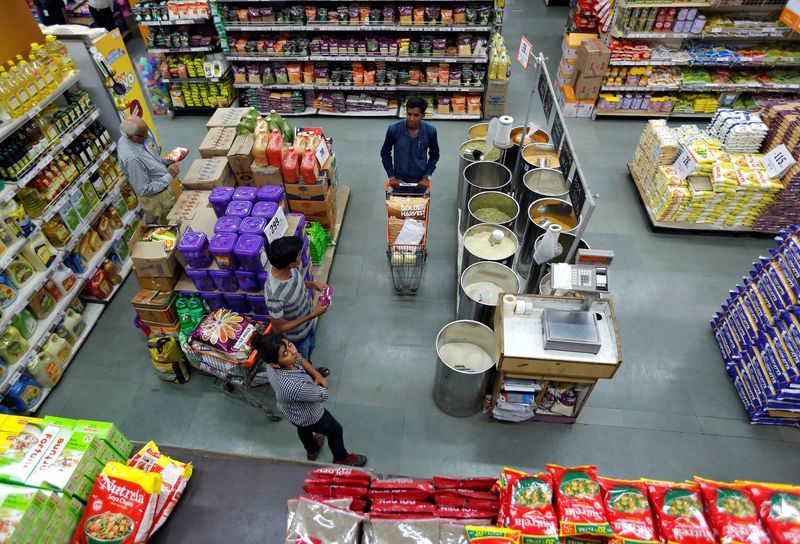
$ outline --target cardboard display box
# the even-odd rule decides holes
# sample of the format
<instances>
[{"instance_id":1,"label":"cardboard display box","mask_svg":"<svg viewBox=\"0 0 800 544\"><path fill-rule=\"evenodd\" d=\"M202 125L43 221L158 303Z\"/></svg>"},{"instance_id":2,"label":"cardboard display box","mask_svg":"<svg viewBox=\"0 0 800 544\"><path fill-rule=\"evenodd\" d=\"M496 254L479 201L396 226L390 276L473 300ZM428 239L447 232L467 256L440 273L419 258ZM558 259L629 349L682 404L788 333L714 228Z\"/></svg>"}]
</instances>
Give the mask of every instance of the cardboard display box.
<instances>
[{"instance_id":1,"label":"cardboard display box","mask_svg":"<svg viewBox=\"0 0 800 544\"><path fill-rule=\"evenodd\" d=\"M597 34L589 33L565 32L562 42L562 56L565 58L576 58L578 47L585 40L598 38Z\"/></svg>"},{"instance_id":2,"label":"cardboard display box","mask_svg":"<svg viewBox=\"0 0 800 544\"><path fill-rule=\"evenodd\" d=\"M133 242L131 246L131 256L134 266L137 270L137 275L144 277L171 277L179 266L176 255L178 253L176 247L169 251L166 250L165 243L160 241L142 241L140 240L146 228L142 222L138 227L132 238Z\"/></svg>"},{"instance_id":3,"label":"cardboard display box","mask_svg":"<svg viewBox=\"0 0 800 544\"><path fill-rule=\"evenodd\" d=\"M268 185L272 185L283 186L283 180L280 168L269 166L258 166L254 161L251 166L253 179L252 185L259 188Z\"/></svg>"},{"instance_id":4,"label":"cardboard display box","mask_svg":"<svg viewBox=\"0 0 800 544\"><path fill-rule=\"evenodd\" d=\"M576 79L573 87L576 98L580 100L583 99L596 99L599 94L602 84L603 79L602 76L587 76L579 72Z\"/></svg>"},{"instance_id":5,"label":"cardboard display box","mask_svg":"<svg viewBox=\"0 0 800 544\"><path fill-rule=\"evenodd\" d=\"M215 157L210 159L198 159L192 164L183 181L183 185L188 189L197 190L210 190L218 186L235 186L235 180L233 174L228 165L228 160L224 157Z\"/></svg>"},{"instance_id":6,"label":"cardboard display box","mask_svg":"<svg viewBox=\"0 0 800 544\"><path fill-rule=\"evenodd\" d=\"M236 137L227 154L228 164L234 174L243 173L252 175L252 170L251 166L253 162L253 158L252 151L254 143L253 139L253 135L248 133Z\"/></svg>"},{"instance_id":7,"label":"cardboard display box","mask_svg":"<svg viewBox=\"0 0 800 544\"><path fill-rule=\"evenodd\" d=\"M177 314L175 310L175 301L178 294L171 291L161 292L153 290L141 289L133 298L131 302L138 316L143 321L160 324L169 325L177 320Z\"/></svg>"},{"instance_id":8,"label":"cardboard display box","mask_svg":"<svg viewBox=\"0 0 800 544\"><path fill-rule=\"evenodd\" d=\"M587 77L594 76L603 76L606 72L608 68L610 60L610 50L600 39L590 39L582 42L578 48L575 66L578 72Z\"/></svg>"},{"instance_id":9,"label":"cardboard display box","mask_svg":"<svg viewBox=\"0 0 800 544\"><path fill-rule=\"evenodd\" d=\"M210 158L218 156L225 157L228 153L236 138L236 129L232 127L212 127L208 132L199 147L200 156L203 158Z\"/></svg>"},{"instance_id":10,"label":"cardboard display box","mask_svg":"<svg viewBox=\"0 0 800 544\"><path fill-rule=\"evenodd\" d=\"M235 178L237 186L255 186L254 176L252 171L245 173L234 173Z\"/></svg>"},{"instance_id":11,"label":"cardboard display box","mask_svg":"<svg viewBox=\"0 0 800 544\"><path fill-rule=\"evenodd\" d=\"M330 187L327 176L323 175L318 178L318 182L313 185L301 183L293 184L285 183L284 186L286 197L289 201L296 200L305 200L324 201L328 195Z\"/></svg>"},{"instance_id":12,"label":"cardboard display box","mask_svg":"<svg viewBox=\"0 0 800 544\"><path fill-rule=\"evenodd\" d=\"M217 108L208 122L206 123L206 127L209 129L213 127L236 127L250 108L244 107L237 108Z\"/></svg>"},{"instance_id":13,"label":"cardboard display box","mask_svg":"<svg viewBox=\"0 0 800 544\"><path fill-rule=\"evenodd\" d=\"M187 190L182 192L169 214L167 216L167 220L171 223L177 223L183 220L191 220L199 209L204 208L209 206L208 199L210 195L210 191Z\"/></svg>"},{"instance_id":14,"label":"cardboard display box","mask_svg":"<svg viewBox=\"0 0 800 544\"><path fill-rule=\"evenodd\" d=\"M152 277L142 276L138 274L135 268L133 269L137 284L143 289L159 291L172 291L180 278L183 271L183 267L176 267L172 275L173 276L159 277ZM178 252L178 257L180 257L180 253Z\"/></svg>"},{"instance_id":15,"label":"cardboard display box","mask_svg":"<svg viewBox=\"0 0 800 544\"><path fill-rule=\"evenodd\" d=\"M575 96L574 92L571 86L563 86L559 95L559 103L564 117L577 118L587 118L592 116L595 104L595 100L578 100Z\"/></svg>"},{"instance_id":16,"label":"cardboard display box","mask_svg":"<svg viewBox=\"0 0 800 544\"><path fill-rule=\"evenodd\" d=\"M507 105L504 102L499 104L488 104L484 106L483 119L490 119L494 117L499 117L505 115Z\"/></svg>"}]
</instances>

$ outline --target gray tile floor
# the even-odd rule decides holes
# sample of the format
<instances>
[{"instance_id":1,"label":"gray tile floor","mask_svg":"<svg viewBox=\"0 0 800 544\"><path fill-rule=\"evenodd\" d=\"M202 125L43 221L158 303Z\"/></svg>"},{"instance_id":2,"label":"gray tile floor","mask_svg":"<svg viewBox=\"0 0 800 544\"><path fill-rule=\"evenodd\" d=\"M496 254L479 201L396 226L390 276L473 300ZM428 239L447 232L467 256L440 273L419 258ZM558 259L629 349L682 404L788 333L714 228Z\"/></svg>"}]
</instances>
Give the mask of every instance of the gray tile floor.
<instances>
[{"instance_id":1,"label":"gray tile floor","mask_svg":"<svg viewBox=\"0 0 800 544\"><path fill-rule=\"evenodd\" d=\"M586 239L595 247L615 250L614 296L625 359L615 379L598 384L579 422L572 426L497 423L482 416L460 419L445 416L432 404L431 389L436 361L433 343L437 331L454 318L455 266L455 186L458 149L469 123L436 122L443 156L435 175L429 245L430 257L420 293L414 300L394 297L385 260L382 180L378 152L388 120L316 118L299 122L321 126L334 137L342 181L353 189L331 276L336 302L320 324L315 362L332 368L330 409L344 425L349 449L367 454L374 470L414 475L451 474L492 474L505 465L539 470L547 463L597 463L605 474L621 477L688 478L696 474L717 479L754 479L800 483L799 429L751 427L725 372L707 322L728 291L771 242L762 238L653 234L648 230L625 166L644 126L643 120L569 120L568 127L593 190L601 196ZM144 337L130 325L134 315L129 303L137 285L129 279L40 413L114 420L133 438L192 448L299 459L303 453L290 423L271 423L257 411L214 390L206 377L194 375L188 384L177 386L161 382L151 371ZM522 32L546 55L552 72L558 62L566 8L545 8L539 0L511 0L504 35L514 50ZM201 118L158 119L157 127L165 146L181 145L196 150L204 131ZM508 112L520 121L524 118L532 75L515 68Z\"/></svg>"}]
</instances>

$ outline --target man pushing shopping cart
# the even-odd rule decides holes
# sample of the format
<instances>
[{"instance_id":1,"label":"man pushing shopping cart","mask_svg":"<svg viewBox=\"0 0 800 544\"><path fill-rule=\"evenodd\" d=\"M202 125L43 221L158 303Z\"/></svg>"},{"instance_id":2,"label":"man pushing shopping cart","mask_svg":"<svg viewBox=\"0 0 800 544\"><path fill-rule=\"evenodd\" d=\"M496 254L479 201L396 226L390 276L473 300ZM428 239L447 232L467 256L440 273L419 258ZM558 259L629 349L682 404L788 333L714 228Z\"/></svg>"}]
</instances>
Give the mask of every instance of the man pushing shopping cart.
<instances>
[{"instance_id":1,"label":"man pushing shopping cart","mask_svg":"<svg viewBox=\"0 0 800 544\"><path fill-rule=\"evenodd\" d=\"M406 119L389 125L381 152L382 162L388 178L386 185L387 213L387 254L395 292L400 295L415 295L419 285L426 256L426 242L431 182L430 177L434 171L440 155L436 130L434 126L422 120L428 104L420 97L410 97L406 103Z\"/></svg>"}]
</instances>

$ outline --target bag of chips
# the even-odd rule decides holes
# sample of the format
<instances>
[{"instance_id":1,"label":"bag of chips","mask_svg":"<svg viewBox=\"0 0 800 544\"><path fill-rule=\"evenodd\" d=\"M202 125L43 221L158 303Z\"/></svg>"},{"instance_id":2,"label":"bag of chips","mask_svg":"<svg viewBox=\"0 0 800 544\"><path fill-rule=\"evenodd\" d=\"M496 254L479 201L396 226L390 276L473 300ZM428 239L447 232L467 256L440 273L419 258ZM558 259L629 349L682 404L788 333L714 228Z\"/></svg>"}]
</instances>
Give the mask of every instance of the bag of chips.
<instances>
[{"instance_id":1,"label":"bag of chips","mask_svg":"<svg viewBox=\"0 0 800 544\"><path fill-rule=\"evenodd\" d=\"M547 469L553 479L553 486L556 494L561 536L569 536L579 534L603 536L612 536L613 532L607 520L601 496L601 490L597 480L596 466L584 466L568 468L555 465L547 465Z\"/></svg>"},{"instance_id":2,"label":"bag of chips","mask_svg":"<svg viewBox=\"0 0 800 544\"><path fill-rule=\"evenodd\" d=\"M558 519L552 505L553 492L551 474L543 473L534 475L522 473L510 473L507 479L508 488L505 495L507 516L507 527L521 531L522 541L526 544L559 544Z\"/></svg>"},{"instance_id":3,"label":"bag of chips","mask_svg":"<svg viewBox=\"0 0 800 544\"><path fill-rule=\"evenodd\" d=\"M769 544L770 540L759 519L758 512L746 487L738 484L727 484L715 482L696 477L695 480L699 485L717 537L722 544Z\"/></svg>"},{"instance_id":4,"label":"bag of chips","mask_svg":"<svg viewBox=\"0 0 800 544\"><path fill-rule=\"evenodd\" d=\"M669 482L647 481L647 486L650 496L651 503L658 523L659 533L662 539L672 543L681 544L712 544L716 542L704 513L700 489L696 484L690 483L683 484Z\"/></svg>"},{"instance_id":5,"label":"bag of chips","mask_svg":"<svg viewBox=\"0 0 800 544\"><path fill-rule=\"evenodd\" d=\"M601 487L603 500L607 517L615 535L626 543L643 542L659 542L648 498L647 485L642 481L635 481L619 480L599 477L598 481Z\"/></svg>"},{"instance_id":6,"label":"bag of chips","mask_svg":"<svg viewBox=\"0 0 800 544\"><path fill-rule=\"evenodd\" d=\"M71 544L87 544L104 541L111 541L123 544L132 544L147 543L155 516L158 497L162 484L161 474L147 472L115 462L110 462L104 468L96 480L85 510L72 538Z\"/></svg>"},{"instance_id":7,"label":"bag of chips","mask_svg":"<svg viewBox=\"0 0 800 544\"><path fill-rule=\"evenodd\" d=\"M776 484L767 484L751 482L736 482L746 486L759 514L760 518L772 540L777 544L797 544L800 540L800 487Z\"/></svg>"},{"instance_id":8,"label":"bag of chips","mask_svg":"<svg viewBox=\"0 0 800 544\"><path fill-rule=\"evenodd\" d=\"M467 526L467 535L469 543L474 544L520 544L520 532L512 529L494 527L472 526Z\"/></svg>"}]
</instances>

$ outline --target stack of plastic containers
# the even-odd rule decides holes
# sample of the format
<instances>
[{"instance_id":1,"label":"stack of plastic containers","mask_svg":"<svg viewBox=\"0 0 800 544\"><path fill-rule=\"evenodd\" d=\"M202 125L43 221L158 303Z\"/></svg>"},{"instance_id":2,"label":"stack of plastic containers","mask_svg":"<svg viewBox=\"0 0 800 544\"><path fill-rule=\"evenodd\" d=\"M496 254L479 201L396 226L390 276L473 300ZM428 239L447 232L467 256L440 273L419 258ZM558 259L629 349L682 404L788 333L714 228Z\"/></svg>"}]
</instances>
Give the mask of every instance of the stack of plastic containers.
<instances>
[{"instance_id":1,"label":"stack of plastic containers","mask_svg":"<svg viewBox=\"0 0 800 544\"><path fill-rule=\"evenodd\" d=\"M186 232L179 242L178 248L188 265L185 273L196 289L183 294L198 293L210 309L229 308L239 313L252 315L256 318L267 319L267 312L263 292L267 274L268 262L266 252L268 243L264 234L267 225L284 203L284 187L268 185L260 189L251 187L217 187L210 193L209 202L217 217L213 235L210 240L203 232ZM305 233L305 217L301 214L287 214L287 217L296 217L299 221L297 230L286 234L304 237L304 243L301 259L306 280L313 281L310 264L309 241Z\"/></svg>"}]
</instances>

